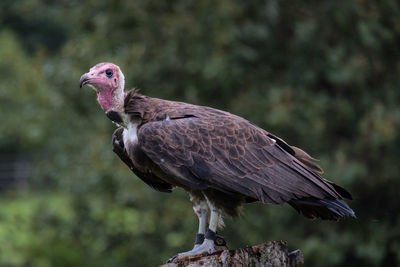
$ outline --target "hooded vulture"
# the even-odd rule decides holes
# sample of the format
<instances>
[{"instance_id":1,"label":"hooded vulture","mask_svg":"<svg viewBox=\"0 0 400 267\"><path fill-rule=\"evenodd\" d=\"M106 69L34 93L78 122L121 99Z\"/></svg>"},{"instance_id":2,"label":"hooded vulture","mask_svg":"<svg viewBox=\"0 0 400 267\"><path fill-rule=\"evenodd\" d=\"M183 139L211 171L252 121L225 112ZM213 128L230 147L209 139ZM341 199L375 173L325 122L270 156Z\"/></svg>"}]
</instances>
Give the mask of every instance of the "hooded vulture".
<instances>
[{"instance_id":1,"label":"hooded vulture","mask_svg":"<svg viewBox=\"0 0 400 267\"><path fill-rule=\"evenodd\" d=\"M270 204L287 203L308 218L319 218L329 220L337 220L346 216L356 217L353 211L342 198L351 199L351 195L343 188L321 177L322 170L306 152L285 142L280 138L258 127L245 119L227 112L208 107L153 98L139 94L136 90L124 91L124 76L119 67L111 63L98 63L80 78L80 86L89 85L96 91L99 104L109 118L120 127L114 133L112 139L113 150L134 174L155 190L162 192L171 192L176 187L181 187L189 193L194 211L200 220L193 250L176 255L179 257L215 251L216 246L225 244L223 238L217 235L217 229L223 226L223 215L237 216L240 204L257 201Z\"/></svg>"}]
</instances>

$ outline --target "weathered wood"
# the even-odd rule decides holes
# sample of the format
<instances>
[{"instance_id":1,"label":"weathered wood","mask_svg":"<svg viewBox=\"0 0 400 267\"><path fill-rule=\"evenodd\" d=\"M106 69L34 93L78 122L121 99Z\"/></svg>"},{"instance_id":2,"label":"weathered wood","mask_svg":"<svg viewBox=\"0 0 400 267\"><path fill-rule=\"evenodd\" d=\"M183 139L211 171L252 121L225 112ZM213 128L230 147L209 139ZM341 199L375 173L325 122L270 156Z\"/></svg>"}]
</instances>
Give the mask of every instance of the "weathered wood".
<instances>
[{"instance_id":1,"label":"weathered wood","mask_svg":"<svg viewBox=\"0 0 400 267\"><path fill-rule=\"evenodd\" d=\"M215 252L212 254L202 254L175 259L172 263L159 266L162 267L195 267L199 266L232 267L252 266L253 267L265 267L280 266L289 267L303 265L303 256L300 250L296 250L289 253L288 254L287 243L283 241L273 241L271 242L267 242L259 245L231 250L227 250L227 249Z\"/></svg>"}]
</instances>

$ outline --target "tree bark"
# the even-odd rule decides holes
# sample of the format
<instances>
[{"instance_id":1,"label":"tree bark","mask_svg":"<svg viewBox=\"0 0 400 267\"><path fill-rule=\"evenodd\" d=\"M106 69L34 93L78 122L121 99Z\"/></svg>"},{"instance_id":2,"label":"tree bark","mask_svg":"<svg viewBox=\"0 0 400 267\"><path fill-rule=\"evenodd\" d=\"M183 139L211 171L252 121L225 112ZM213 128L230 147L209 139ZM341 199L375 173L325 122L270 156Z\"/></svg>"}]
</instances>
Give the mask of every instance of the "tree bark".
<instances>
[{"instance_id":1,"label":"tree bark","mask_svg":"<svg viewBox=\"0 0 400 267\"><path fill-rule=\"evenodd\" d=\"M231 250L226 250L228 249L218 251L211 254L202 254L175 259L172 263L159 266L162 267L195 267L199 266L232 267L246 266L259 267L269 266L267 267L278 266L282 266L287 267L298 266L304 263L303 256L300 250L296 250L289 253L288 254L287 243L283 241L274 241L268 242L259 245Z\"/></svg>"}]
</instances>

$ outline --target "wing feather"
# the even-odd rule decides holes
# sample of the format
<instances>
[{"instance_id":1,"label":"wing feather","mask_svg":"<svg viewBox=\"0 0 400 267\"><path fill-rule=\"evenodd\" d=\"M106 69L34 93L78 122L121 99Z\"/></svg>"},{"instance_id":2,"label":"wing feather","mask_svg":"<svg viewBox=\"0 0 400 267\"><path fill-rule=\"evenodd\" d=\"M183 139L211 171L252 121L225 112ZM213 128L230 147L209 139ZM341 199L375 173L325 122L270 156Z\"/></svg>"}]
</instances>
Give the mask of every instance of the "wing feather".
<instances>
[{"instance_id":1,"label":"wing feather","mask_svg":"<svg viewBox=\"0 0 400 267\"><path fill-rule=\"evenodd\" d=\"M128 154L125 149L124 144L122 137L123 128L121 127L114 132L112 139L113 150L119 157L130 169L134 174L151 187L156 190L162 192L172 192L173 186L157 177L154 174L142 172L135 168Z\"/></svg>"},{"instance_id":2,"label":"wing feather","mask_svg":"<svg viewBox=\"0 0 400 267\"><path fill-rule=\"evenodd\" d=\"M341 197L332 184L314 172L301 161L295 157L293 149L282 140L275 137L271 138L267 132L239 117L226 113L207 113L205 118L193 117L164 121L149 122L139 127L138 138L140 147L148 156L166 172L178 179L188 179L204 187L208 187L239 194L268 203L281 203L296 199L300 199L312 197L320 199L325 198L337 199ZM189 184L186 180L181 183Z\"/></svg>"}]
</instances>

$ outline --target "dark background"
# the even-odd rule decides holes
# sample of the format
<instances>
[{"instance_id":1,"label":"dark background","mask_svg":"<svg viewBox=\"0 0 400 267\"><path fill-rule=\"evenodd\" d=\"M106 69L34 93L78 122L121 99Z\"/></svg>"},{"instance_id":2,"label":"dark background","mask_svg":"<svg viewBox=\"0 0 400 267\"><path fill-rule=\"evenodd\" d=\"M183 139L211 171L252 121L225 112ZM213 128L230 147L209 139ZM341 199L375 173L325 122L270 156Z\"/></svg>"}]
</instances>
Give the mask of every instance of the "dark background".
<instances>
[{"instance_id":1,"label":"dark background","mask_svg":"<svg viewBox=\"0 0 400 267\"><path fill-rule=\"evenodd\" d=\"M304 253L307 266L394 266L400 264L400 159L400 89L400 3L395 0L369 1L365 0L351 1L225 1L86 1L2 0L0 4L0 214L0 266L156 266L178 252L191 249L198 223L185 192L178 190L171 195L155 192L135 177L111 150L111 135L115 127L104 115L96 101L94 91L78 87L80 76L99 61L115 62L125 72L127 88L140 87L142 94L220 108L242 116L320 159L326 177L352 192L354 200L349 202L359 219L346 219L340 222L309 221L287 205L280 206L255 204L247 205L242 216L235 220L226 219L227 226L222 232L232 248L257 244L270 240L287 240L291 249L300 248Z\"/></svg>"}]
</instances>

